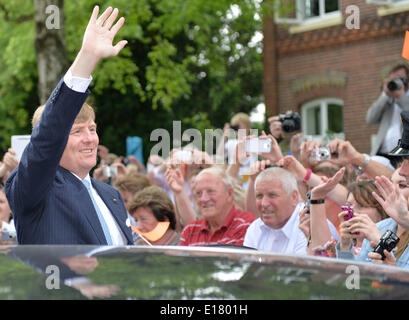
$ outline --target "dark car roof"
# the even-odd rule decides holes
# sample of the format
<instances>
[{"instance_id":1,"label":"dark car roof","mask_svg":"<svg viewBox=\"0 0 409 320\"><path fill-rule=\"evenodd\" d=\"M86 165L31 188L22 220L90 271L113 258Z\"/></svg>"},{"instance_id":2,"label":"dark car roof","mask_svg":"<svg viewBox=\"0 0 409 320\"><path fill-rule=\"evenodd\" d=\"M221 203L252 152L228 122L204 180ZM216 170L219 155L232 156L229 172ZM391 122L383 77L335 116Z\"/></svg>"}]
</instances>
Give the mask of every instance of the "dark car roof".
<instances>
[{"instance_id":1,"label":"dark car roof","mask_svg":"<svg viewBox=\"0 0 409 320\"><path fill-rule=\"evenodd\" d=\"M156 247L130 246L120 247L72 246L39 246L21 245L0 248L0 284L0 299L87 299L84 295L72 286L73 281L88 281L96 285L115 288L112 293L104 298L115 299L241 299L246 300L277 299L406 299L409 295L409 273L406 269L327 258L277 254L236 247L180 247L176 246ZM59 290L53 290L57 276L60 282Z\"/></svg>"}]
</instances>

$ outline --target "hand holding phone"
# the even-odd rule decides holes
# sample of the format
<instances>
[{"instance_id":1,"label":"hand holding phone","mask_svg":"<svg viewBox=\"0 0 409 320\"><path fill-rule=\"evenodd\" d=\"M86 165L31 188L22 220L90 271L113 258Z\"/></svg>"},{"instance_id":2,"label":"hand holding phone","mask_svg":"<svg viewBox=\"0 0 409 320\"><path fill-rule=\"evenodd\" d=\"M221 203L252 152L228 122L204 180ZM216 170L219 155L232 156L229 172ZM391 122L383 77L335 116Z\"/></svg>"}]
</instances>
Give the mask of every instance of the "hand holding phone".
<instances>
[{"instance_id":1,"label":"hand holding phone","mask_svg":"<svg viewBox=\"0 0 409 320\"><path fill-rule=\"evenodd\" d=\"M267 153L271 152L272 143L270 139L265 139L251 138L253 139L246 140L246 152L251 153Z\"/></svg>"}]
</instances>

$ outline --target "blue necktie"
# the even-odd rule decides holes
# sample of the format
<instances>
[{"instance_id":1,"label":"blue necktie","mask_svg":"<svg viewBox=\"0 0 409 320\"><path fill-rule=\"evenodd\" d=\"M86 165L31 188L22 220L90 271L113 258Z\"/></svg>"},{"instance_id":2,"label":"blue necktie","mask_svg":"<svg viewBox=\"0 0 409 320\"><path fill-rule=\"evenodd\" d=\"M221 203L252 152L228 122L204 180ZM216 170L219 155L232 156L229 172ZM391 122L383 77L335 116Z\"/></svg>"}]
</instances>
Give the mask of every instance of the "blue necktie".
<instances>
[{"instance_id":1,"label":"blue necktie","mask_svg":"<svg viewBox=\"0 0 409 320\"><path fill-rule=\"evenodd\" d=\"M108 245L112 245L113 244L109 231L107 224L92 194L92 193L89 181L85 180L81 180L84 185L85 185L87 189L93 204L96 211L103 231Z\"/></svg>"}]
</instances>

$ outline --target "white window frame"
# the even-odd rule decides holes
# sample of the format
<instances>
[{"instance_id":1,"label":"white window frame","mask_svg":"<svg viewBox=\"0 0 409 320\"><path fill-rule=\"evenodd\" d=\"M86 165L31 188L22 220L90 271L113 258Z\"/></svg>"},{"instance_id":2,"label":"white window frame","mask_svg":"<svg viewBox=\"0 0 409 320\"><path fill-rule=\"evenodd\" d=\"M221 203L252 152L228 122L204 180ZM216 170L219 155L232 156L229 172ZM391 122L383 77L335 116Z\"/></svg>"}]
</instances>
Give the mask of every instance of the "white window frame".
<instances>
[{"instance_id":1,"label":"white window frame","mask_svg":"<svg viewBox=\"0 0 409 320\"><path fill-rule=\"evenodd\" d=\"M318 135L312 135L313 140L322 140L326 137L326 133L328 129L328 104L336 104L342 106L344 109L344 103L342 99L337 98L333 98L327 97L329 98L323 98L315 99L306 103L301 106L302 122L302 132L307 135L307 111L312 108L319 106L320 107L321 115L320 123L321 127L321 133ZM335 133L334 136L336 138L345 139L344 131L340 133Z\"/></svg>"},{"instance_id":2,"label":"white window frame","mask_svg":"<svg viewBox=\"0 0 409 320\"><path fill-rule=\"evenodd\" d=\"M367 0L368 5L369 4L382 5L392 5L394 1L392 0Z\"/></svg>"},{"instance_id":3,"label":"white window frame","mask_svg":"<svg viewBox=\"0 0 409 320\"><path fill-rule=\"evenodd\" d=\"M322 21L333 19L341 16L340 4L340 0L338 0L339 4L339 9L336 11L328 13L325 13L324 9L325 5L325 0L319 0L319 16L313 17L306 17L305 10L306 10L305 5L305 0L296 0L296 18L287 18L279 17L277 13L275 13L275 22L281 24L296 24L298 25L303 24L316 23ZM394 1L392 0L385 0L388 1ZM366 1L372 1L368 0Z\"/></svg>"},{"instance_id":4,"label":"white window frame","mask_svg":"<svg viewBox=\"0 0 409 320\"><path fill-rule=\"evenodd\" d=\"M394 0L367 0L365 1L369 4L373 4L381 6L398 6L405 3L409 3L409 0L404 0L400 1Z\"/></svg>"}]
</instances>

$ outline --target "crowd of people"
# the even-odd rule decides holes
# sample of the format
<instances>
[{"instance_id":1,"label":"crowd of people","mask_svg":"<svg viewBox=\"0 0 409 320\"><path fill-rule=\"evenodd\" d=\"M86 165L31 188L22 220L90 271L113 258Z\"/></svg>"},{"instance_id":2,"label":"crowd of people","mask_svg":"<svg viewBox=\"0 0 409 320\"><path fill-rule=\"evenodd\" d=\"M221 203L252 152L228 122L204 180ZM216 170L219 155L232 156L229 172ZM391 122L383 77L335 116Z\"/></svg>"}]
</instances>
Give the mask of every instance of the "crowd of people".
<instances>
[{"instance_id":1,"label":"crowd of people","mask_svg":"<svg viewBox=\"0 0 409 320\"><path fill-rule=\"evenodd\" d=\"M402 111L403 133L395 150L387 152L381 140L377 149L370 155L359 152L349 141L335 139L325 146L319 140L306 140L302 133L293 134L288 153L280 149L283 131L279 117L271 117L269 132L263 132L256 138L268 142L269 150L264 152L246 152L246 143L255 137L248 136L251 125L248 115L241 113L235 115L225 127L223 137L214 156L190 146L173 149L166 157L150 155L146 167L134 156L122 157L109 152L109 146L100 145L96 129L95 114L91 106L85 103L92 72L101 59L116 55L127 44L124 40L113 46L113 38L124 22L123 17L114 24L119 11L109 8L99 17L95 8L85 33L82 47L75 61L46 104L35 112L31 139L19 162L11 149L5 154L0 167L0 172L5 188L0 189L0 208L2 231L15 225L18 244L25 244L173 245L188 246L231 246L270 252L301 255L317 255L330 258L352 259L402 267L409 267L409 215L408 210L409 188L409 113ZM394 250L372 251L380 244L388 231L400 239ZM321 159L312 157L318 148L324 148L330 157ZM374 109L383 102L394 105L392 94L369 110L374 119ZM245 130L241 139L238 130Z\"/></svg>"}]
</instances>

